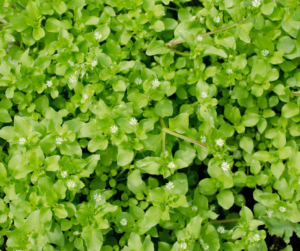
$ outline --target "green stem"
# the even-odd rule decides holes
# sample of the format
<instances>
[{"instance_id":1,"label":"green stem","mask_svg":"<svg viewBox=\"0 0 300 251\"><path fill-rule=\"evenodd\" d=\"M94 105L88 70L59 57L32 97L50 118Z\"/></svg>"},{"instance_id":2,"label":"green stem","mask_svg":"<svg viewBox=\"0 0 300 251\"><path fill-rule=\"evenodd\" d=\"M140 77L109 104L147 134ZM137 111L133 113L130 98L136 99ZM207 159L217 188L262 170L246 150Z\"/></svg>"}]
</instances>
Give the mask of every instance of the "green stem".
<instances>
[{"instance_id":1,"label":"green stem","mask_svg":"<svg viewBox=\"0 0 300 251\"><path fill-rule=\"evenodd\" d=\"M160 117L159 117L161 124L163 128L166 128L165 124L162 118Z\"/></svg>"},{"instance_id":2,"label":"green stem","mask_svg":"<svg viewBox=\"0 0 300 251\"><path fill-rule=\"evenodd\" d=\"M281 21L276 27L267 34L267 36L270 36L272 33L273 32L281 27L282 23Z\"/></svg>"},{"instance_id":3,"label":"green stem","mask_svg":"<svg viewBox=\"0 0 300 251\"><path fill-rule=\"evenodd\" d=\"M124 169L116 176L115 180L117 180L119 176L120 177L127 169L128 168Z\"/></svg>"},{"instance_id":4,"label":"green stem","mask_svg":"<svg viewBox=\"0 0 300 251\"><path fill-rule=\"evenodd\" d=\"M222 28L212 31L199 35L195 36L195 38L199 37L203 37L209 35L222 31L229 29L236 26L236 25L241 24L247 20L246 18L243 22L241 19L238 23ZM185 42L184 40L179 40L181 41L171 42L170 42L166 44L171 46Z\"/></svg>"},{"instance_id":5,"label":"green stem","mask_svg":"<svg viewBox=\"0 0 300 251\"><path fill-rule=\"evenodd\" d=\"M1 18L0 17L0 22L4 24L8 24L8 23L5 19Z\"/></svg>"},{"instance_id":6,"label":"green stem","mask_svg":"<svg viewBox=\"0 0 300 251\"><path fill-rule=\"evenodd\" d=\"M241 219L239 218L234 219L223 220L208 222L211 224L219 224L224 223L235 222Z\"/></svg>"},{"instance_id":7,"label":"green stem","mask_svg":"<svg viewBox=\"0 0 300 251\"><path fill-rule=\"evenodd\" d=\"M15 2L17 6L18 5L21 9L21 10L25 9L25 7L19 3L17 2Z\"/></svg>"},{"instance_id":8,"label":"green stem","mask_svg":"<svg viewBox=\"0 0 300 251\"><path fill-rule=\"evenodd\" d=\"M186 56L190 56L190 53L187 53L181 52L173 48L169 45L167 45L168 48L174 52L181 55Z\"/></svg>"},{"instance_id":9,"label":"green stem","mask_svg":"<svg viewBox=\"0 0 300 251\"><path fill-rule=\"evenodd\" d=\"M175 10L173 11L178 11L178 9L170 7L164 6L166 9Z\"/></svg>"},{"instance_id":10,"label":"green stem","mask_svg":"<svg viewBox=\"0 0 300 251\"><path fill-rule=\"evenodd\" d=\"M207 146L197 141L187 137L174 132L169 130L170 129L164 128L164 131L169 134L175 136L184 140L195 144L200 146L204 148L207 148Z\"/></svg>"},{"instance_id":11,"label":"green stem","mask_svg":"<svg viewBox=\"0 0 300 251\"><path fill-rule=\"evenodd\" d=\"M2 146L2 150L3 150L7 142L7 139Z\"/></svg>"},{"instance_id":12,"label":"green stem","mask_svg":"<svg viewBox=\"0 0 300 251\"><path fill-rule=\"evenodd\" d=\"M296 96L300 96L300 92L293 92L293 95Z\"/></svg>"},{"instance_id":13,"label":"green stem","mask_svg":"<svg viewBox=\"0 0 300 251\"><path fill-rule=\"evenodd\" d=\"M165 153L165 145L166 135L165 131L163 131L163 135L162 146L163 153Z\"/></svg>"}]
</instances>

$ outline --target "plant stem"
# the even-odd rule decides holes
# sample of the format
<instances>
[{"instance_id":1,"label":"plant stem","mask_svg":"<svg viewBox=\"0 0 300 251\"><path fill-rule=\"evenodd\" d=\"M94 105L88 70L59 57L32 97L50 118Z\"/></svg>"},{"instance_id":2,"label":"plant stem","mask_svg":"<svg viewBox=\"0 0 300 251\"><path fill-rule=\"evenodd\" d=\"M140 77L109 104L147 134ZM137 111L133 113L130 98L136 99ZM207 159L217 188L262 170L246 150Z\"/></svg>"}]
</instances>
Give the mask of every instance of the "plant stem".
<instances>
[{"instance_id":1,"label":"plant stem","mask_svg":"<svg viewBox=\"0 0 300 251\"><path fill-rule=\"evenodd\" d=\"M7 142L7 139L2 146L2 150L3 150Z\"/></svg>"},{"instance_id":2,"label":"plant stem","mask_svg":"<svg viewBox=\"0 0 300 251\"><path fill-rule=\"evenodd\" d=\"M210 224L214 224L225 223L234 222L240 220L240 218L238 218L234 219L222 220L209 222Z\"/></svg>"},{"instance_id":3,"label":"plant stem","mask_svg":"<svg viewBox=\"0 0 300 251\"><path fill-rule=\"evenodd\" d=\"M160 119L161 124L163 128L166 128L165 124L162 118L160 116L159 120Z\"/></svg>"},{"instance_id":4,"label":"plant stem","mask_svg":"<svg viewBox=\"0 0 300 251\"><path fill-rule=\"evenodd\" d=\"M200 146L204 148L207 148L207 146L197 141L187 137L174 132L169 130L170 129L164 128L164 131L169 134L177 137L187 141L195 144Z\"/></svg>"},{"instance_id":5,"label":"plant stem","mask_svg":"<svg viewBox=\"0 0 300 251\"><path fill-rule=\"evenodd\" d=\"M300 92L293 92L293 95L296 96L300 96Z\"/></svg>"},{"instance_id":6,"label":"plant stem","mask_svg":"<svg viewBox=\"0 0 300 251\"><path fill-rule=\"evenodd\" d=\"M165 153L165 145L166 135L165 131L163 131L163 135L162 146L163 153Z\"/></svg>"},{"instance_id":7,"label":"plant stem","mask_svg":"<svg viewBox=\"0 0 300 251\"><path fill-rule=\"evenodd\" d=\"M238 23L222 28L212 31L199 35L195 36L195 38L199 37L203 37L209 35L222 31L229 29L236 26L236 25L241 24L247 20L246 18L243 22L241 19ZM168 48L173 48L168 46L170 45L171 46L185 42L184 40L179 40L181 41L171 42L167 43Z\"/></svg>"},{"instance_id":8,"label":"plant stem","mask_svg":"<svg viewBox=\"0 0 300 251\"><path fill-rule=\"evenodd\" d=\"M187 53L181 52L173 48L169 45L167 45L168 48L174 52L181 55L186 56L190 56L190 53Z\"/></svg>"},{"instance_id":9,"label":"plant stem","mask_svg":"<svg viewBox=\"0 0 300 251\"><path fill-rule=\"evenodd\" d=\"M21 10L25 9L25 7L19 3L17 2L15 2L16 6L17 4L18 6Z\"/></svg>"},{"instance_id":10,"label":"plant stem","mask_svg":"<svg viewBox=\"0 0 300 251\"><path fill-rule=\"evenodd\" d=\"M178 9L170 7L164 6L166 9L175 10L173 11L178 11Z\"/></svg>"},{"instance_id":11,"label":"plant stem","mask_svg":"<svg viewBox=\"0 0 300 251\"><path fill-rule=\"evenodd\" d=\"M128 168L124 169L116 176L115 180L117 180L117 178L121 176L127 169Z\"/></svg>"}]
</instances>

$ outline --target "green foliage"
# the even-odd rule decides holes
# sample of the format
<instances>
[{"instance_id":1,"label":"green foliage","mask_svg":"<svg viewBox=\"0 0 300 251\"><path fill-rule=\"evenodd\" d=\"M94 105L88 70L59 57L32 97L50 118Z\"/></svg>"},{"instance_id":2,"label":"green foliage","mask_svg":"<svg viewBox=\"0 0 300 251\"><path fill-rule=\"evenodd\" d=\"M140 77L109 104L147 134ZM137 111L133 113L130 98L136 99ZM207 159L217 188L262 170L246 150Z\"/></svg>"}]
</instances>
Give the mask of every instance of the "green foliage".
<instances>
[{"instance_id":1,"label":"green foliage","mask_svg":"<svg viewBox=\"0 0 300 251\"><path fill-rule=\"evenodd\" d=\"M296 0L99 0L20 0L0 0L0 250L91 251L203 251L233 250L264 251L269 250L265 241L267 234L283 237L287 244L294 232L300 237L300 188L299 153L300 61L300 3ZM244 188L253 193L244 195ZM290 245L284 250L292 250Z\"/></svg>"}]
</instances>

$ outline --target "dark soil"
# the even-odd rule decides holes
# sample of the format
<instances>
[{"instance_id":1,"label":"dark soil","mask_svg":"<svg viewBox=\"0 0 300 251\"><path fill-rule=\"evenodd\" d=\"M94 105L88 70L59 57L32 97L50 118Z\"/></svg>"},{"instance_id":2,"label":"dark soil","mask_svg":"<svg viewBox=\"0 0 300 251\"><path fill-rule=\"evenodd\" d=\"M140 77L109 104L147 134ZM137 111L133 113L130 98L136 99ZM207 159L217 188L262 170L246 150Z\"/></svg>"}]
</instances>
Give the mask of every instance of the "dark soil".
<instances>
[{"instance_id":1,"label":"dark soil","mask_svg":"<svg viewBox=\"0 0 300 251\"><path fill-rule=\"evenodd\" d=\"M267 235L266 240L265 240L267 244L269 250L274 251L276 251L283 250L287 245L284 241L283 238L274 236ZM300 251L300 238L295 235L297 234L294 233L290 240L290 242L288 245L291 245L293 249L293 251Z\"/></svg>"}]
</instances>

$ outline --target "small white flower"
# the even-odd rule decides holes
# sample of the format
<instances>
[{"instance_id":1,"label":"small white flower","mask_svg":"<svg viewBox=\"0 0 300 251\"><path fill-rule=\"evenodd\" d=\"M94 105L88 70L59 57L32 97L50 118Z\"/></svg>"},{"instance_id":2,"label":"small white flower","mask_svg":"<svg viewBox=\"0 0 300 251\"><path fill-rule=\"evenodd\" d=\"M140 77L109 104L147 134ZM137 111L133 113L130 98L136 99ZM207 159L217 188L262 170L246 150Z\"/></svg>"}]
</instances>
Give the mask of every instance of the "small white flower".
<instances>
[{"instance_id":1,"label":"small white flower","mask_svg":"<svg viewBox=\"0 0 300 251\"><path fill-rule=\"evenodd\" d=\"M167 152L169 151L165 151L164 153L166 157L167 157L169 153Z\"/></svg>"},{"instance_id":2,"label":"small white flower","mask_svg":"<svg viewBox=\"0 0 300 251\"><path fill-rule=\"evenodd\" d=\"M63 141L64 140L60 137L56 137L56 144L61 145Z\"/></svg>"},{"instance_id":3,"label":"small white flower","mask_svg":"<svg viewBox=\"0 0 300 251\"><path fill-rule=\"evenodd\" d=\"M299 177L298 183L300 186L300 179Z\"/></svg>"},{"instance_id":4,"label":"small white flower","mask_svg":"<svg viewBox=\"0 0 300 251\"><path fill-rule=\"evenodd\" d=\"M222 234L225 233L225 228L223 226L219 226L217 230L218 232Z\"/></svg>"},{"instance_id":5,"label":"small white flower","mask_svg":"<svg viewBox=\"0 0 300 251\"><path fill-rule=\"evenodd\" d=\"M76 185L76 183L74 181L70 180L68 180L67 185L68 188L71 189L75 187Z\"/></svg>"},{"instance_id":6,"label":"small white flower","mask_svg":"<svg viewBox=\"0 0 300 251\"><path fill-rule=\"evenodd\" d=\"M124 217L123 219L121 219L120 223L121 225L126 226L127 225L127 221Z\"/></svg>"},{"instance_id":7,"label":"small white flower","mask_svg":"<svg viewBox=\"0 0 300 251\"><path fill-rule=\"evenodd\" d=\"M221 167L223 171L226 171L230 169L230 165L226 162L224 162L226 161L222 162Z\"/></svg>"},{"instance_id":8,"label":"small white flower","mask_svg":"<svg viewBox=\"0 0 300 251\"><path fill-rule=\"evenodd\" d=\"M180 244L180 249L187 249L187 244L184 242Z\"/></svg>"},{"instance_id":9,"label":"small white flower","mask_svg":"<svg viewBox=\"0 0 300 251\"><path fill-rule=\"evenodd\" d=\"M96 40L100 40L102 38L102 34L98 33L100 32L96 32L95 31L94 36Z\"/></svg>"},{"instance_id":10,"label":"small white flower","mask_svg":"<svg viewBox=\"0 0 300 251\"><path fill-rule=\"evenodd\" d=\"M82 97L85 99L88 99L88 95L84 93Z\"/></svg>"},{"instance_id":11,"label":"small white flower","mask_svg":"<svg viewBox=\"0 0 300 251\"><path fill-rule=\"evenodd\" d=\"M19 143L20 145L24 145L26 143L26 139L24 137L20 137L22 138L19 138Z\"/></svg>"},{"instance_id":12,"label":"small white flower","mask_svg":"<svg viewBox=\"0 0 300 251\"><path fill-rule=\"evenodd\" d=\"M52 82L50 79L49 81L47 81L46 85L49 87L51 87L53 83Z\"/></svg>"},{"instance_id":13,"label":"small white flower","mask_svg":"<svg viewBox=\"0 0 300 251\"><path fill-rule=\"evenodd\" d=\"M94 196L94 200L97 202L101 201L102 197L100 194L95 194Z\"/></svg>"},{"instance_id":14,"label":"small white flower","mask_svg":"<svg viewBox=\"0 0 300 251\"><path fill-rule=\"evenodd\" d=\"M265 49L261 51L262 56L266 57L269 53L269 51Z\"/></svg>"},{"instance_id":15,"label":"small white flower","mask_svg":"<svg viewBox=\"0 0 300 251\"><path fill-rule=\"evenodd\" d=\"M273 213L273 211L271 209L270 211L266 211L267 214L269 218L271 218Z\"/></svg>"},{"instance_id":16,"label":"small white flower","mask_svg":"<svg viewBox=\"0 0 300 251\"><path fill-rule=\"evenodd\" d=\"M282 206L280 206L279 209L280 212L285 212L286 210L286 208Z\"/></svg>"},{"instance_id":17,"label":"small white flower","mask_svg":"<svg viewBox=\"0 0 300 251\"><path fill-rule=\"evenodd\" d=\"M204 245L204 250L208 250L209 249L209 245L205 244Z\"/></svg>"},{"instance_id":18,"label":"small white flower","mask_svg":"<svg viewBox=\"0 0 300 251\"><path fill-rule=\"evenodd\" d=\"M113 134L117 132L118 131L118 127L114 125L110 127L111 134L112 132Z\"/></svg>"},{"instance_id":19,"label":"small white flower","mask_svg":"<svg viewBox=\"0 0 300 251\"><path fill-rule=\"evenodd\" d=\"M261 2L260 0L253 0L252 2L252 6L257 8L258 7L260 6Z\"/></svg>"},{"instance_id":20,"label":"small white flower","mask_svg":"<svg viewBox=\"0 0 300 251\"><path fill-rule=\"evenodd\" d=\"M193 211L197 211L198 210L197 206L193 206L192 209Z\"/></svg>"},{"instance_id":21,"label":"small white flower","mask_svg":"<svg viewBox=\"0 0 300 251\"><path fill-rule=\"evenodd\" d=\"M167 166L168 168L172 169L176 167L174 163L175 162L169 162Z\"/></svg>"},{"instance_id":22,"label":"small white flower","mask_svg":"<svg viewBox=\"0 0 300 251\"><path fill-rule=\"evenodd\" d=\"M210 208L211 211L215 211L216 207L215 205L211 205Z\"/></svg>"},{"instance_id":23,"label":"small white flower","mask_svg":"<svg viewBox=\"0 0 300 251\"><path fill-rule=\"evenodd\" d=\"M69 77L69 82L72 83L72 84L77 82L77 80L76 76L72 75Z\"/></svg>"},{"instance_id":24,"label":"small white flower","mask_svg":"<svg viewBox=\"0 0 300 251\"><path fill-rule=\"evenodd\" d=\"M227 68L227 73L230 74L234 73L233 72L233 70L229 68L228 70Z\"/></svg>"},{"instance_id":25,"label":"small white flower","mask_svg":"<svg viewBox=\"0 0 300 251\"><path fill-rule=\"evenodd\" d=\"M220 137L220 139L216 140L216 144L221 147L224 145L224 139L223 141Z\"/></svg>"},{"instance_id":26,"label":"small white flower","mask_svg":"<svg viewBox=\"0 0 300 251\"><path fill-rule=\"evenodd\" d=\"M129 122L130 125L137 125L138 122L136 118L131 118Z\"/></svg>"},{"instance_id":27,"label":"small white flower","mask_svg":"<svg viewBox=\"0 0 300 251\"><path fill-rule=\"evenodd\" d=\"M206 136L202 135L200 136L201 142L202 143L206 142Z\"/></svg>"},{"instance_id":28,"label":"small white flower","mask_svg":"<svg viewBox=\"0 0 300 251\"><path fill-rule=\"evenodd\" d=\"M152 85L155 89L156 88L160 85L160 81L157 79L156 79L152 81Z\"/></svg>"},{"instance_id":29,"label":"small white flower","mask_svg":"<svg viewBox=\"0 0 300 251\"><path fill-rule=\"evenodd\" d=\"M165 16L165 11L163 10L161 15L164 16Z\"/></svg>"},{"instance_id":30,"label":"small white flower","mask_svg":"<svg viewBox=\"0 0 300 251\"><path fill-rule=\"evenodd\" d=\"M205 92L202 92L201 95L202 98L205 98L209 95Z\"/></svg>"},{"instance_id":31,"label":"small white flower","mask_svg":"<svg viewBox=\"0 0 300 251\"><path fill-rule=\"evenodd\" d=\"M203 38L200 34L198 37L197 35L197 39L200 43L203 39Z\"/></svg>"},{"instance_id":32,"label":"small white flower","mask_svg":"<svg viewBox=\"0 0 300 251\"><path fill-rule=\"evenodd\" d=\"M166 188L169 190L170 190L175 187L174 186L173 182L170 182L166 184Z\"/></svg>"},{"instance_id":33,"label":"small white flower","mask_svg":"<svg viewBox=\"0 0 300 251\"><path fill-rule=\"evenodd\" d=\"M142 83L142 79L140 78L136 78L135 80L135 84L139 85L140 84Z\"/></svg>"},{"instance_id":34,"label":"small white flower","mask_svg":"<svg viewBox=\"0 0 300 251\"><path fill-rule=\"evenodd\" d=\"M67 171L62 171L61 174L61 175L64 179L67 175Z\"/></svg>"},{"instance_id":35,"label":"small white flower","mask_svg":"<svg viewBox=\"0 0 300 251\"><path fill-rule=\"evenodd\" d=\"M220 21L220 17L216 16L218 17L214 17L213 20L214 22L219 23Z\"/></svg>"},{"instance_id":36,"label":"small white flower","mask_svg":"<svg viewBox=\"0 0 300 251\"><path fill-rule=\"evenodd\" d=\"M260 235L259 234L255 234L253 237L253 241L257 241L256 242L260 240Z\"/></svg>"},{"instance_id":37,"label":"small white flower","mask_svg":"<svg viewBox=\"0 0 300 251\"><path fill-rule=\"evenodd\" d=\"M97 64L97 60L93 60L91 63L92 67L95 67Z\"/></svg>"},{"instance_id":38,"label":"small white flower","mask_svg":"<svg viewBox=\"0 0 300 251\"><path fill-rule=\"evenodd\" d=\"M16 61L11 59L11 57L9 57L8 60L11 64L15 64L16 62Z\"/></svg>"}]
</instances>

